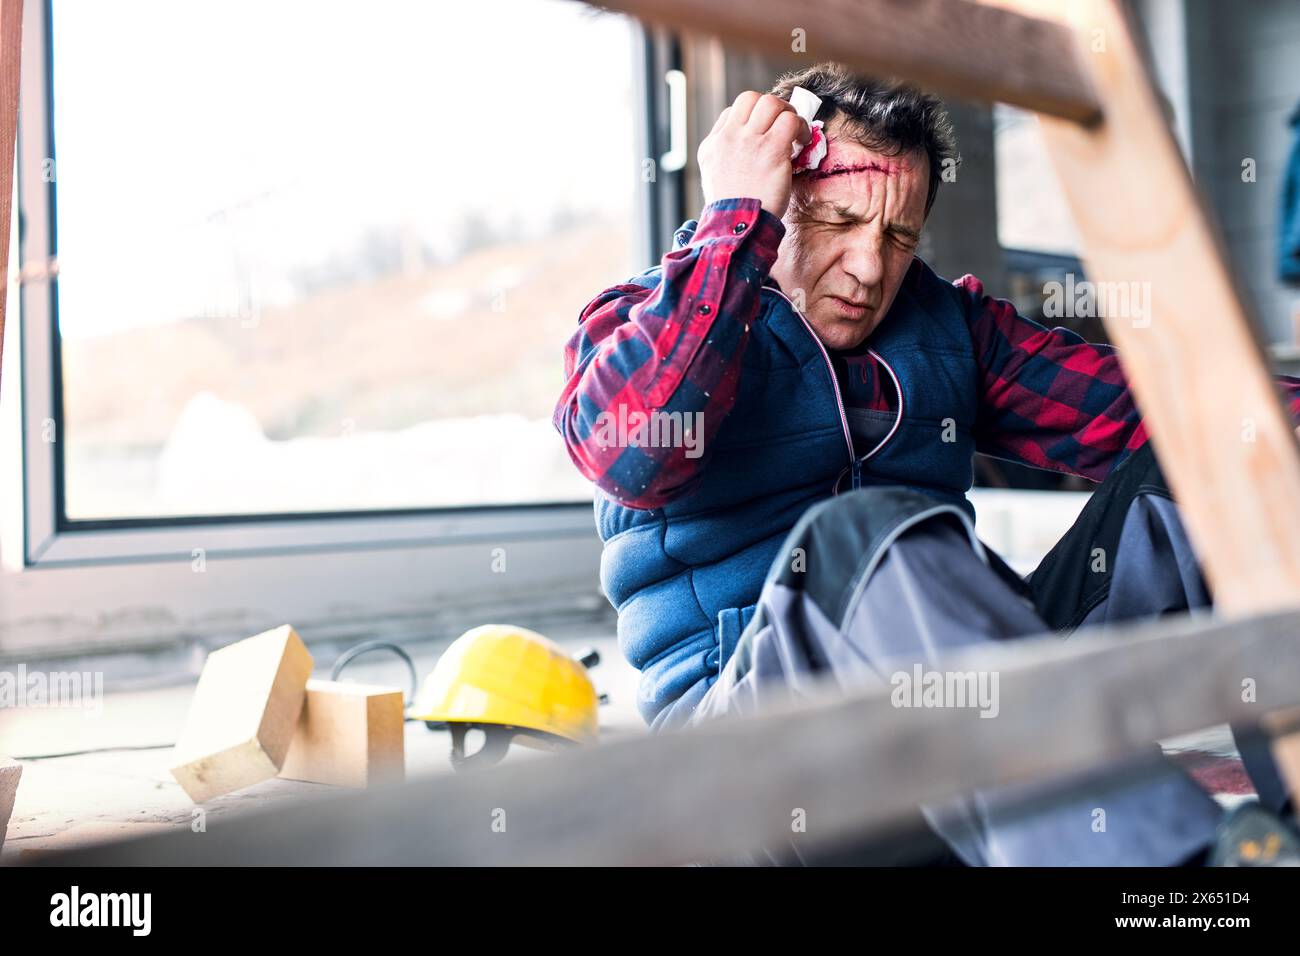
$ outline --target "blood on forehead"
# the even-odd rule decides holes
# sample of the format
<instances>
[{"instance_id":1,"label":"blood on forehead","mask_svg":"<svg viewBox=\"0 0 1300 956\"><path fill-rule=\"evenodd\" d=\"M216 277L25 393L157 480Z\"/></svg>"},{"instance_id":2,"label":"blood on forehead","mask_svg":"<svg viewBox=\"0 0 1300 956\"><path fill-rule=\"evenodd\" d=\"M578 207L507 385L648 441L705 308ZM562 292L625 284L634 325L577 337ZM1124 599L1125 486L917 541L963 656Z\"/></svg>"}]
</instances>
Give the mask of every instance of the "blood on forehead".
<instances>
[{"instance_id":1,"label":"blood on forehead","mask_svg":"<svg viewBox=\"0 0 1300 956\"><path fill-rule=\"evenodd\" d=\"M899 175L912 167L903 157L887 158L876 157L871 159L865 158L863 148L846 148L845 144L837 138L828 138L828 149L827 154L815 169L809 170L805 175L806 179L815 181L835 176L857 173L874 172L892 176Z\"/></svg>"}]
</instances>

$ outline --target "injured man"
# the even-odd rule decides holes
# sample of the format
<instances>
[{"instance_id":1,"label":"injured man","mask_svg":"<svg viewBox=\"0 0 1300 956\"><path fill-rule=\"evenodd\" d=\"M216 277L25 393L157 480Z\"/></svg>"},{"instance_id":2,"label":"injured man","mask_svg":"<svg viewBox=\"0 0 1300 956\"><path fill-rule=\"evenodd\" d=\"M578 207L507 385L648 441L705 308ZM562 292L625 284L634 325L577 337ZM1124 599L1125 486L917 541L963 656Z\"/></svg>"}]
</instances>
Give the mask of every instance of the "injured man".
<instances>
[{"instance_id":1,"label":"injured man","mask_svg":"<svg viewBox=\"0 0 1300 956\"><path fill-rule=\"evenodd\" d=\"M940 101L911 87L861 78L832 63L782 77L771 93L743 92L718 118L697 154L706 203L698 219L684 223L660 265L600 293L586 306L565 353L566 382L553 418L578 469L595 484L604 591L617 610L620 647L641 674L638 709L656 732L755 709L828 679L845 688L890 687L890 675L927 667L946 653L990 642L1209 607L1210 597L1114 349L1026 319L969 275L945 281L915 254L939 185L958 158L951 125ZM1153 746L1148 763L1121 786L1081 777L1065 798L1034 800L1032 787L1001 788L921 810L961 863L972 865L1182 865L1206 860L1222 816L1217 802ZM977 539L969 491L975 452L1099 482L1077 522L1026 580ZM1262 796L1281 793L1267 750L1256 743L1247 765ZM1280 379L1292 416L1300 415L1300 380ZM1095 808L1107 808L1107 838L1098 839Z\"/></svg>"}]
</instances>

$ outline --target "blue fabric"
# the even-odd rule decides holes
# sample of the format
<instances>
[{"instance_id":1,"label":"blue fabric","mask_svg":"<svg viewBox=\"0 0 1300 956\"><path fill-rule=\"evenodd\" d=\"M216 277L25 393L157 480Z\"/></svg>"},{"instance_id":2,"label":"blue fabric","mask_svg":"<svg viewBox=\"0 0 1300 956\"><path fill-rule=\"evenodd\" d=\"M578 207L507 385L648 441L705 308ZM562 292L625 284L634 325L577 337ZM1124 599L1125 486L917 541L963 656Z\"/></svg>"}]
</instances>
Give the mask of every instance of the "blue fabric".
<instances>
[{"instance_id":1,"label":"blue fabric","mask_svg":"<svg viewBox=\"0 0 1300 956\"><path fill-rule=\"evenodd\" d=\"M617 610L620 650L642 674L637 708L654 730L683 724L725 665L758 600L763 582L784 538L808 507L858 483L904 485L973 511L964 496L970 485L978 374L963 295L916 259L890 312L870 342L899 378L904 420L890 441L869 461L855 463L844 433L836 382L824 351L803 320L780 294L765 288L744 356L737 401L706 454L703 478L691 493L657 510L632 510L597 493L594 515L604 545L601 572L603 590ZM631 281L654 287L660 271L656 267ZM678 232L678 244L689 242L691 223Z\"/></svg>"},{"instance_id":2,"label":"blue fabric","mask_svg":"<svg viewBox=\"0 0 1300 956\"><path fill-rule=\"evenodd\" d=\"M1300 106L1290 117L1293 137L1285 174L1281 203L1280 227L1278 257L1279 279L1285 283L1300 285Z\"/></svg>"}]
</instances>

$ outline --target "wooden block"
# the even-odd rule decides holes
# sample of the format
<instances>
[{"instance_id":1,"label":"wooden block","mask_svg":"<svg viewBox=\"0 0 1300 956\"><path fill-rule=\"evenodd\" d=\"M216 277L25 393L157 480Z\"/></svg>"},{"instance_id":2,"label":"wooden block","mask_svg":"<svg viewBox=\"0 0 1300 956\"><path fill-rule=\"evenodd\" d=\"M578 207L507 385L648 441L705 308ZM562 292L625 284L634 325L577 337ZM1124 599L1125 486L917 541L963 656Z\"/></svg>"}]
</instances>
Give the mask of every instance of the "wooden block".
<instances>
[{"instance_id":1,"label":"wooden block","mask_svg":"<svg viewBox=\"0 0 1300 956\"><path fill-rule=\"evenodd\" d=\"M293 628L285 625L212 652L205 662L184 728L176 746L172 774L196 804L276 776L282 766L300 714L314 661Z\"/></svg>"},{"instance_id":2,"label":"wooden block","mask_svg":"<svg viewBox=\"0 0 1300 956\"><path fill-rule=\"evenodd\" d=\"M401 690L363 684L313 680L308 682L306 698L280 777L351 787L363 787L403 781L404 777L404 710Z\"/></svg>"},{"instance_id":3,"label":"wooden block","mask_svg":"<svg viewBox=\"0 0 1300 956\"><path fill-rule=\"evenodd\" d=\"M75 825L49 837L25 841L18 854L20 861L29 862L47 857L59 852L86 849L159 833L175 832L183 825L141 821L97 821Z\"/></svg>"},{"instance_id":4,"label":"wooden block","mask_svg":"<svg viewBox=\"0 0 1300 956\"><path fill-rule=\"evenodd\" d=\"M8 824L14 807L18 785L22 772L22 765L16 761L8 758L0 757L0 847L3 847Z\"/></svg>"}]
</instances>

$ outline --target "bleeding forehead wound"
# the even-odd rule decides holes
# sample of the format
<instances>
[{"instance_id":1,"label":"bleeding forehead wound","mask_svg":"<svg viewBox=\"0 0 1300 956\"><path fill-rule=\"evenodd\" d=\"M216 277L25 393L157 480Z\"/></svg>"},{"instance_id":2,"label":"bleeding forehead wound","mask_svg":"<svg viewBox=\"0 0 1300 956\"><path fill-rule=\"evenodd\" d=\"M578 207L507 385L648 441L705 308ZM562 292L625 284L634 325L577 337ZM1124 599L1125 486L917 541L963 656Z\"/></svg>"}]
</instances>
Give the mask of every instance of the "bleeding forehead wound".
<instances>
[{"instance_id":1,"label":"bleeding forehead wound","mask_svg":"<svg viewBox=\"0 0 1300 956\"><path fill-rule=\"evenodd\" d=\"M900 160L868 159L847 155L847 151L837 148L837 141L833 137L829 142L827 154L816 167L808 171L807 177L812 180L819 180L837 176L859 173L879 173L887 175L897 175L904 171L906 164Z\"/></svg>"}]
</instances>

